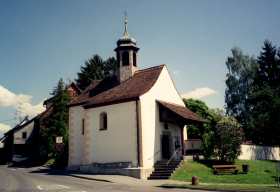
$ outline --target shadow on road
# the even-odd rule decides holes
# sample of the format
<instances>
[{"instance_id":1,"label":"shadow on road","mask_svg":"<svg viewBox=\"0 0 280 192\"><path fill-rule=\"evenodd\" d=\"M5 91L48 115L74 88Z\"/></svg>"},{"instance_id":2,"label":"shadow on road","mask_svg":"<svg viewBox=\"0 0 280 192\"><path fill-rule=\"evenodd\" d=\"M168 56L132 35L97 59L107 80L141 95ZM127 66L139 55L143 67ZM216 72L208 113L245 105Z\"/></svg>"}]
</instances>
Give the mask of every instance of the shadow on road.
<instances>
[{"instance_id":1,"label":"shadow on road","mask_svg":"<svg viewBox=\"0 0 280 192\"><path fill-rule=\"evenodd\" d=\"M114 183L111 181L102 179L98 179L91 176L94 176L94 174L84 173L82 173L78 171L73 171L62 169L53 169L46 167L41 167L34 170L28 172L31 173L36 173L50 175L68 176L74 177L77 178L91 180L105 182Z\"/></svg>"}]
</instances>

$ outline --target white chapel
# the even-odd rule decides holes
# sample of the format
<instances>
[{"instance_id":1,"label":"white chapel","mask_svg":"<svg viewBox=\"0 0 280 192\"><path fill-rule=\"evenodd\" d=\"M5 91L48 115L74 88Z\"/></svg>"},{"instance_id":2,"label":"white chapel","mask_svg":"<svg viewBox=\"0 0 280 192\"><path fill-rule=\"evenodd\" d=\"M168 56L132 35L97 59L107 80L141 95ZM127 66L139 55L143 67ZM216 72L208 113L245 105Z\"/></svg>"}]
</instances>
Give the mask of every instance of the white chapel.
<instances>
[{"instance_id":1,"label":"white chapel","mask_svg":"<svg viewBox=\"0 0 280 192\"><path fill-rule=\"evenodd\" d=\"M176 89L166 65L160 65L144 69L140 69L138 61L138 54L139 48L134 38L130 37L127 28L127 19L125 19L125 27L123 35L117 42L117 46L115 49L118 66L118 72L116 76L99 81L93 81L81 94L71 101L69 108L69 163L68 168L72 170L79 170L94 173L117 174L127 175L142 179L149 178L160 178L157 174L157 166L169 163L174 167L179 163L184 154L184 140L186 140L186 125L194 123L204 122L199 116L185 107L181 97Z\"/></svg>"}]
</instances>

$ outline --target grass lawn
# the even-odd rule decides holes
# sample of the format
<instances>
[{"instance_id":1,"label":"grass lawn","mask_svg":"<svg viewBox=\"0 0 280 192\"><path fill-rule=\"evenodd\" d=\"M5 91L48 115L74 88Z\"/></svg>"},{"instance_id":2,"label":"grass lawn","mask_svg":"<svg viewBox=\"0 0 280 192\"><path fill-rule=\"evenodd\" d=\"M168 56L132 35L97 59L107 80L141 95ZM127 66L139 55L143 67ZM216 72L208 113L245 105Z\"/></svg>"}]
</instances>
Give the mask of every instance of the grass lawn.
<instances>
[{"instance_id":1,"label":"grass lawn","mask_svg":"<svg viewBox=\"0 0 280 192\"><path fill-rule=\"evenodd\" d=\"M216 191L220 191L237 192L235 191L244 192L279 192L280 190L277 186L273 186L248 184L205 184L194 186L190 184L165 184L157 187L164 188L171 188L194 189L207 190Z\"/></svg>"},{"instance_id":2,"label":"grass lawn","mask_svg":"<svg viewBox=\"0 0 280 192\"><path fill-rule=\"evenodd\" d=\"M171 179L175 180L186 181L190 182L193 175L199 177L199 182L213 184L213 183L226 184L271 184L276 184L276 166L277 162L270 161L254 160L256 161L250 160L237 160L235 164L239 167L239 172L242 172L242 164L249 164L249 172L246 174L239 173L235 175L233 174L213 175L212 168L204 164L198 162L190 161L185 161L183 165L172 175Z\"/></svg>"}]
</instances>

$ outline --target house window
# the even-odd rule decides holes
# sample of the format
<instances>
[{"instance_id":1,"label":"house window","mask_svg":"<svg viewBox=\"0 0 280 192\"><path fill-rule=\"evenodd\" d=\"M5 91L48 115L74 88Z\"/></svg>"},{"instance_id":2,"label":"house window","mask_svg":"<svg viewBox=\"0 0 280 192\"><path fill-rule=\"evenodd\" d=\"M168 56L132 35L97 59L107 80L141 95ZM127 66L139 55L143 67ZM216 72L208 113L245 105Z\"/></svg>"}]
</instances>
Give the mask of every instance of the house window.
<instances>
[{"instance_id":1,"label":"house window","mask_svg":"<svg viewBox=\"0 0 280 192\"><path fill-rule=\"evenodd\" d=\"M122 53L122 65L125 66L129 65L129 53L126 51Z\"/></svg>"},{"instance_id":2,"label":"house window","mask_svg":"<svg viewBox=\"0 0 280 192\"><path fill-rule=\"evenodd\" d=\"M22 139L26 139L27 137L27 132L22 132Z\"/></svg>"},{"instance_id":3,"label":"house window","mask_svg":"<svg viewBox=\"0 0 280 192\"><path fill-rule=\"evenodd\" d=\"M84 135L85 133L85 119L82 119L82 127L81 134Z\"/></svg>"},{"instance_id":4,"label":"house window","mask_svg":"<svg viewBox=\"0 0 280 192\"><path fill-rule=\"evenodd\" d=\"M108 125L107 120L108 122L107 117L107 113L106 112L102 112L100 115L100 130L107 130L107 123Z\"/></svg>"}]
</instances>

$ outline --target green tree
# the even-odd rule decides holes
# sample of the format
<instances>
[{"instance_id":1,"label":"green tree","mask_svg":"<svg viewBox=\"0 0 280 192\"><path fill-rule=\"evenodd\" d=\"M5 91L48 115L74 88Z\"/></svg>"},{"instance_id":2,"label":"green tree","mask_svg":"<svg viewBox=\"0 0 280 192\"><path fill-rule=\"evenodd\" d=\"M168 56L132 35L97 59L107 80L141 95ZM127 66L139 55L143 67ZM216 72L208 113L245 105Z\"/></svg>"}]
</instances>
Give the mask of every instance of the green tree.
<instances>
[{"instance_id":1,"label":"green tree","mask_svg":"<svg viewBox=\"0 0 280 192\"><path fill-rule=\"evenodd\" d=\"M196 113L200 116L205 119L209 119L209 109L207 105L202 101L201 100L189 99L183 99L184 102L186 107L192 111ZM188 137L194 139L201 138L201 137L204 132L205 126L192 125L188 125Z\"/></svg>"},{"instance_id":2,"label":"green tree","mask_svg":"<svg viewBox=\"0 0 280 192\"><path fill-rule=\"evenodd\" d=\"M183 99L184 102L187 108L196 113L203 118L209 122L205 123L204 123L200 125L188 125L188 137L191 138L198 138L202 140L202 152L205 158L208 159L212 156L214 152L215 140L215 133L216 135L215 127L217 123L222 117L224 114L222 110L218 109L209 109L207 105L202 101L193 99Z\"/></svg>"},{"instance_id":3,"label":"green tree","mask_svg":"<svg viewBox=\"0 0 280 192\"><path fill-rule=\"evenodd\" d=\"M87 60L83 66L81 66L80 72L77 73L78 77L76 80L76 82L79 88L84 89L90 84L92 80L101 80L105 78L106 77L115 75L117 70L117 62L115 58L111 57L104 61L99 55L94 55L89 59Z\"/></svg>"},{"instance_id":4,"label":"green tree","mask_svg":"<svg viewBox=\"0 0 280 192\"><path fill-rule=\"evenodd\" d=\"M250 126L253 131L254 135L252 138L253 142L258 144L273 145L280 145L280 80L280 49L277 51L276 47L271 42L266 40L258 58L258 66L257 75L255 76L251 91L248 97L250 111L249 112L250 116L249 118Z\"/></svg>"},{"instance_id":5,"label":"green tree","mask_svg":"<svg viewBox=\"0 0 280 192\"><path fill-rule=\"evenodd\" d=\"M225 95L226 109L226 113L231 116L234 116L242 125L247 138L251 138L252 131L249 129L248 122L249 117L248 108L248 96L252 87L253 82L256 74L257 68L257 62L255 58L244 54L239 48L233 48L231 51L232 55L227 58L226 64L228 71L226 75L226 88Z\"/></svg>"},{"instance_id":6,"label":"green tree","mask_svg":"<svg viewBox=\"0 0 280 192\"><path fill-rule=\"evenodd\" d=\"M58 165L66 165L67 161L68 143L68 104L70 100L70 96L69 96L64 83L62 79L60 79L57 85L54 89L52 93L53 97L52 112L49 117L48 120L47 124L47 128L41 130L41 136L43 141L42 142L46 144L47 148L46 147L47 154L51 157L55 158L55 163ZM56 137L63 137L63 146L62 146L58 149L55 142Z\"/></svg>"},{"instance_id":7,"label":"green tree","mask_svg":"<svg viewBox=\"0 0 280 192\"><path fill-rule=\"evenodd\" d=\"M266 84L274 88L279 87L280 77L280 69L279 60L280 48L277 55L277 48L268 40L266 40L258 58L258 75L255 80L258 85L262 86Z\"/></svg>"},{"instance_id":8,"label":"green tree","mask_svg":"<svg viewBox=\"0 0 280 192\"><path fill-rule=\"evenodd\" d=\"M243 132L240 125L235 118L231 117L224 117L217 123L216 128L217 132L216 143L216 147L215 147L217 155L221 161L233 162L239 155L241 151L240 146L243 140Z\"/></svg>"}]
</instances>

